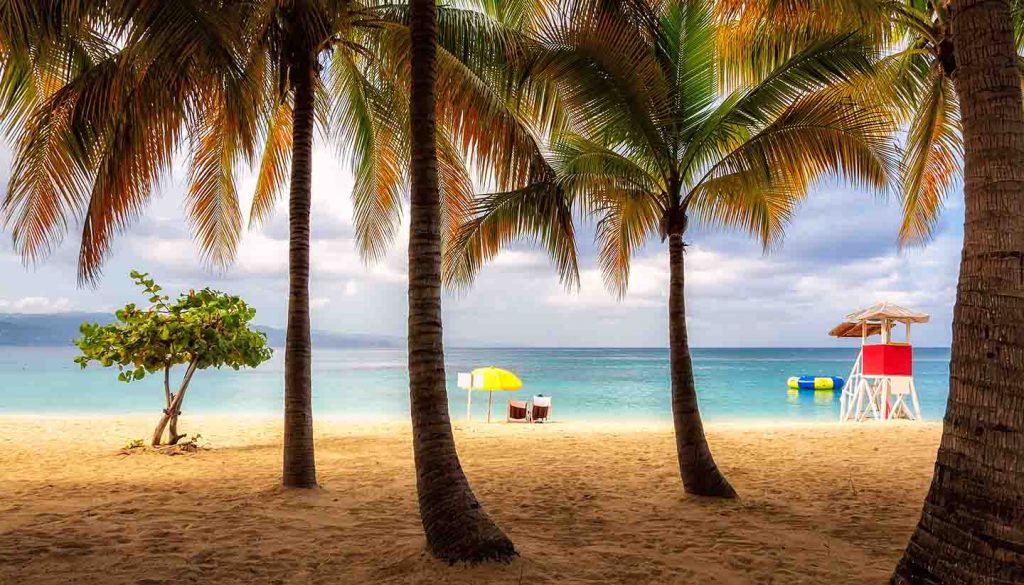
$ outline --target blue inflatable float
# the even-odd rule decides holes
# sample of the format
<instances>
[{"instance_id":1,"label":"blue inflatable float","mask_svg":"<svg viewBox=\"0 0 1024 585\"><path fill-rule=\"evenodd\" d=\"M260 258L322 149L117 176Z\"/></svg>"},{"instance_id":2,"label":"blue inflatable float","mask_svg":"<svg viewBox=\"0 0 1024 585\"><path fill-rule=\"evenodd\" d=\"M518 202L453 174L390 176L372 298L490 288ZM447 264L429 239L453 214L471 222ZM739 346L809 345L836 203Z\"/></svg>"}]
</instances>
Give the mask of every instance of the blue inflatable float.
<instances>
[{"instance_id":1,"label":"blue inflatable float","mask_svg":"<svg viewBox=\"0 0 1024 585\"><path fill-rule=\"evenodd\" d=\"M799 377L795 376L788 378L788 384L789 388L795 390L841 390L844 384L844 380L840 377L829 376L829 377L804 375Z\"/></svg>"}]
</instances>

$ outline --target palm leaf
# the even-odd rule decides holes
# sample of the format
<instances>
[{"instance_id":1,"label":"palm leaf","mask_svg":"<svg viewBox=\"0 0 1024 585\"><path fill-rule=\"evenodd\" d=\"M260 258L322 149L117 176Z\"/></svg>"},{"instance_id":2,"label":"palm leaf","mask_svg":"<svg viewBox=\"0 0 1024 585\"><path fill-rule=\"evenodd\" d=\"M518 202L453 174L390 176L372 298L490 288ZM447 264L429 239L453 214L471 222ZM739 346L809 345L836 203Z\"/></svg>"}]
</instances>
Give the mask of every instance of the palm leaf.
<instances>
[{"instance_id":1,"label":"palm leaf","mask_svg":"<svg viewBox=\"0 0 1024 585\"><path fill-rule=\"evenodd\" d=\"M707 227L722 227L741 230L758 239L766 252L780 244L785 229L799 203L805 198L807 192L785 182L786 177L765 174L762 169L754 168L712 178L700 184L691 195L687 209L697 222Z\"/></svg>"},{"instance_id":2,"label":"palm leaf","mask_svg":"<svg viewBox=\"0 0 1024 585\"><path fill-rule=\"evenodd\" d=\"M270 216L277 201L283 194L288 184L292 146L292 107L290 101L286 100L277 106L273 114L269 116L264 133L264 148L260 163L255 192L251 205L249 227L252 228L266 221Z\"/></svg>"},{"instance_id":3,"label":"palm leaf","mask_svg":"<svg viewBox=\"0 0 1024 585\"><path fill-rule=\"evenodd\" d=\"M210 108L204 112L197 125L189 130L192 155L190 174L190 186L186 199L186 207L191 229L199 245L202 257L217 267L224 268L232 262L236 252L241 230L241 216L234 176L235 163L239 156L238 128L233 125L222 98L214 95L210 101Z\"/></svg>"},{"instance_id":4,"label":"palm leaf","mask_svg":"<svg viewBox=\"0 0 1024 585\"><path fill-rule=\"evenodd\" d=\"M899 236L900 244L925 242L929 239L954 179L959 171L963 152L962 140L959 129L959 110L951 82L936 70L932 74L922 103L911 120L902 160L903 178L901 191L903 215Z\"/></svg>"},{"instance_id":5,"label":"palm leaf","mask_svg":"<svg viewBox=\"0 0 1024 585\"><path fill-rule=\"evenodd\" d=\"M647 190L630 190L608 189L591 191L594 202L593 214L600 218L597 223L596 237L599 247L599 260L605 285L621 299L627 292L630 270L630 260L643 246L647 239L658 230L665 211L656 198Z\"/></svg>"},{"instance_id":6,"label":"palm leaf","mask_svg":"<svg viewBox=\"0 0 1024 585\"><path fill-rule=\"evenodd\" d=\"M515 191L491 194L479 198L473 208L470 219L463 224L455 239L444 251L443 264L443 276L446 285L457 288L468 288L483 265L499 253L502 248L519 239L531 240L544 246L566 287L578 287L579 275L571 199L555 185L548 183L537 183Z\"/></svg>"},{"instance_id":7,"label":"palm leaf","mask_svg":"<svg viewBox=\"0 0 1024 585\"><path fill-rule=\"evenodd\" d=\"M738 170L760 168L769 175L780 174L786 177L786 182L804 191L817 179L830 174L836 174L855 184L884 191L895 169L891 119L887 113L859 107L840 90L827 89L804 96L771 124L757 133L723 159L723 167L728 167L734 161L741 161Z\"/></svg>"}]
</instances>

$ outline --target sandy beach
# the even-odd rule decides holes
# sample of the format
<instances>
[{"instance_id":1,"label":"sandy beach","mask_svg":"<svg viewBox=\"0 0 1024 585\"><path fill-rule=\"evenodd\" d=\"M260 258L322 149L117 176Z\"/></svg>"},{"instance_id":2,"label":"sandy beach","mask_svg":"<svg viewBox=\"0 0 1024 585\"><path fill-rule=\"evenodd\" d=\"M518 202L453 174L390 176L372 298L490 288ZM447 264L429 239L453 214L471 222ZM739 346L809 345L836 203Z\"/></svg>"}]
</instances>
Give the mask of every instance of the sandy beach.
<instances>
[{"instance_id":1,"label":"sandy beach","mask_svg":"<svg viewBox=\"0 0 1024 585\"><path fill-rule=\"evenodd\" d=\"M707 430L718 461L742 496L737 502L717 502L684 497L676 472L670 427L638 424L456 425L456 437L464 467L480 499L516 544L522 556L510 565L467 567L434 562L425 552L417 512L409 428L397 423L361 424L323 419L317 423L319 491L287 491L277 487L280 462L279 418L185 415L182 430L201 433L208 450L175 456L153 453L120 454L119 448L133 438L148 437L155 418L150 415L76 417L0 416L0 584L357 583L431 584L436 583L885 583L915 524L929 481L941 427L938 423L859 424L711 424Z\"/></svg>"}]
</instances>

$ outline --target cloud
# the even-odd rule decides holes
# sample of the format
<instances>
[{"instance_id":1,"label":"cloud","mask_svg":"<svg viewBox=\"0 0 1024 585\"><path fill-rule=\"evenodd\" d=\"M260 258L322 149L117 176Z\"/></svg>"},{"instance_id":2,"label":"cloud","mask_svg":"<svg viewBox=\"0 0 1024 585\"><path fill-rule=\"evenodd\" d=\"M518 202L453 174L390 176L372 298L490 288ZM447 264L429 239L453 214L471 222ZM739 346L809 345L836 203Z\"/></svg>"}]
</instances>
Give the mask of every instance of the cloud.
<instances>
[{"instance_id":1,"label":"cloud","mask_svg":"<svg viewBox=\"0 0 1024 585\"><path fill-rule=\"evenodd\" d=\"M14 300L0 299L0 312L11 313L39 314L58 313L72 311L74 307L70 299L62 297L54 298L35 296L29 296Z\"/></svg>"},{"instance_id":2,"label":"cloud","mask_svg":"<svg viewBox=\"0 0 1024 585\"><path fill-rule=\"evenodd\" d=\"M686 263L687 316L693 345L828 345L836 343L824 334L849 311L888 299L933 314L933 322L914 332L918 344L948 344L964 215L959 197L951 197L931 245L903 251L896 249L899 205L853 189L827 184L815 190L798 211L780 248L767 255L744 233L696 225L690 230ZM544 250L524 242L512 246L481 271L472 289L464 293L446 292L443 300L445 336L463 343L564 346L666 346L667 338L668 263L666 246L654 237L633 259L628 293L620 301L604 287L591 223L579 225L580 291L565 291ZM150 271L168 291L210 286L244 296L257 309L260 323L283 327L287 317L288 269L288 194L282 195L266 224L244 233L235 264L222 272L202 265L184 214L185 183L180 172L165 183L139 220L116 240L97 288L76 288L77 228L73 226L64 244L41 265L26 270L11 250L9 236L0 241L0 272L14 276L0 281L0 311L39 312L109 309L140 298L126 275L133 268ZM403 336L406 327L408 218L406 214L387 255L374 265L364 262L353 243L351 176L333 151L318 145L314 152L311 297L318 329ZM248 209L256 179L250 172L239 177L243 209ZM10 154L0 146L0 161Z\"/></svg>"}]
</instances>

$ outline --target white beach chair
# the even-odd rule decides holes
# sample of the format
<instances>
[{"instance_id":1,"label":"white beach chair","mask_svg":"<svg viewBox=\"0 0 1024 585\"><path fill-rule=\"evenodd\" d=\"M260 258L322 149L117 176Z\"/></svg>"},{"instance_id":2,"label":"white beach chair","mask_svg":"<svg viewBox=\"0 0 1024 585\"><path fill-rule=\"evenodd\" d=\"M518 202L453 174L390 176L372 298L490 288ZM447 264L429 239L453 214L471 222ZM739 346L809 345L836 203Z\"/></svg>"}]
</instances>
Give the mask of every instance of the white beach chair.
<instances>
[{"instance_id":1,"label":"white beach chair","mask_svg":"<svg viewBox=\"0 0 1024 585\"><path fill-rule=\"evenodd\" d=\"M534 396L532 400L532 406L530 410L530 420L535 423L544 422L548 421L551 416L551 396Z\"/></svg>"}]
</instances>

